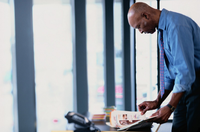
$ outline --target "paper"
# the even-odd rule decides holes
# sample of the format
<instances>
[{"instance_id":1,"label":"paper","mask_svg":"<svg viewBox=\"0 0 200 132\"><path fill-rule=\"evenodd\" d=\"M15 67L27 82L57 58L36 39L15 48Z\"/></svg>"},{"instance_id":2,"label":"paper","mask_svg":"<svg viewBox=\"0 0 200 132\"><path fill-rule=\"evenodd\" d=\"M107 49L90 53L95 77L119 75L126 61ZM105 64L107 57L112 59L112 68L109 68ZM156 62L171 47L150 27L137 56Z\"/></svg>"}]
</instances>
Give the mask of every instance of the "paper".
<instances>
[{"instance_id":1,"label":"paper","mask_svg":"<svg viewBox=\"0 0 200 132\"><path fill-rule=\"evenodd\" d=\"M151 127L153 122L147 122L147 121L156 117L157 116L151 117L146 117L145 115L141 115L141 113L140 112L124 111L119 111L115 110L117 111L112 111L111 114L110 118L110 122L109 126L117 128L119 128L118 130L132 129L136 129L145 127L149 127L149 128ZM107 124L108 126L108 123Z\"/></svg>"}]
</instances>

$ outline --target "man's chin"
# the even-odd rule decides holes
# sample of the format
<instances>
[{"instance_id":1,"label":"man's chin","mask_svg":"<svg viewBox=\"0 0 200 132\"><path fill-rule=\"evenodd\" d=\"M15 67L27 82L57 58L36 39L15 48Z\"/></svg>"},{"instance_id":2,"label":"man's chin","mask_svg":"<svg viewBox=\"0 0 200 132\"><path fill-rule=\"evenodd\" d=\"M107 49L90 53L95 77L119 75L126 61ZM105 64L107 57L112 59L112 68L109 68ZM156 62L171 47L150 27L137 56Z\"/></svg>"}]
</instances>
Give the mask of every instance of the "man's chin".
<instances>
[{"instance_id":1,"label":"man's chin","mask_svg":"<svg viewBox=\"0 0 200 132\"><path fill-rule=\"evenodd\" d=\"M152 34L157 30L154 30L150 33Z\"/></svg>"},{"instance_id":2,"label":"man's chin","mask_svg":"<svg viewBox=\"0 0 200 132\"><path fill-rule=\"evenodd\" d=\"M156 31L154 30L153 30L149 32L145 32L145 34L152 34Z\"/></svg>"}]
</instances>

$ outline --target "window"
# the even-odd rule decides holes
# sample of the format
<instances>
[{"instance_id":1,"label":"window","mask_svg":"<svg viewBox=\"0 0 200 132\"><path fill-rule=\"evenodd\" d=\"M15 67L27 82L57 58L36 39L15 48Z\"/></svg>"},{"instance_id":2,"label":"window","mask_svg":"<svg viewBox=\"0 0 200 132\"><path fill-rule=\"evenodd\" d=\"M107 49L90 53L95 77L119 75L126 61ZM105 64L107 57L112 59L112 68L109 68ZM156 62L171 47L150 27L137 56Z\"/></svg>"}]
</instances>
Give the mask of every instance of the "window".
<instances>
[{"instance_id":1,"label":"window","mask_svg":"<svg viewBox=\"0 0 200 132\"><path fill-rule=\"evenodd\" d=\"M136 32L136 79L137 97L136 101L137 105L143 102L143 101L152 100L156 99L158 93L157 78L158 75L157 70L158 70L157 63L157 58L158 60L157 53L157 35L156 31L154 34L141 34L137 29ZM146 3L154 8L157 8L157 1L155 0L137 0L137 2L142 2ZM152 111L151 113L150 111L146 113L150 115L149 116L154 112Z\"/></svg>"},{"instance_id":2,"label":"window","mask_svg":"<svg viewBox=\"0 0 200 132\"><path fill-rule=\"evenodd\" d=\"M33 13L34 40L34 46L35 68L36 94L37 130L39 132L57 130L66 130L67 121L64 116L68 111L73 111L73 81L72 52L71 17L71 5L70 0L63 0L45 1L34 0Z\"/></svg>"},{"instance_id":3,"label":"window","mask_svg":"<svg viewBox=\"0 0 200 132\"><path fill-rule=\"evenodd\" d=\"M103 45L103 9L102 0L87 0L86 3L86 12L87 32L87 66L88 76L89 106L89 110L92 114L93 113L103 112L104 104L105 106L104 99L104 72Z\"/></svg>"},{"instance_id":4,"label":"window","mask_svg":"<svg viewBox=\"0 0 200 132\"><path fill-rule=\"evenodd\" d=\"M123 100L124 100L123 93L123 59L122 42L122 1L120 0L114 0L114 39L115 57L115 93L116 107L118 110L122 110L124 109L124 105Z\"/></svg>"},{"instance_id":5,"label":"window","mask_svg":"<svg viewBox=\"0 0 200 132\"><path fill-rule=\"evenodd\" d=\"M10 24L12 24L11 17L11 8L9 4L10 3L0 2L0 17L1 21L0 28L0 64L1 62L0 69L0 108L1 106L0 115L0 130L2 131L9 132L13 132L13 123L14 125L13 118L13 90L11 80L12 82L12 66L11 39L12 41L11 27L14 27Z\"/></svg>"}]
</instances>

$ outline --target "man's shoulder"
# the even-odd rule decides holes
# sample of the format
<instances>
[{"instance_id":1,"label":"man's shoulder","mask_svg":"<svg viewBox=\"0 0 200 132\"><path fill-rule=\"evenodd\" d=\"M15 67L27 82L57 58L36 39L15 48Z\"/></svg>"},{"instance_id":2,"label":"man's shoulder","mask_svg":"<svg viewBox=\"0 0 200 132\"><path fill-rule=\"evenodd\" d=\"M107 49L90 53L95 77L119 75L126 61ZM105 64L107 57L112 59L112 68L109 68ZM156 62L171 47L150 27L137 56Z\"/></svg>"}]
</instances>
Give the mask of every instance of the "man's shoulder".
<instances>
[{"instance_id":1,"label":"man's shoulder","mask_svg":"<svg viewBox=\"0 0 200 132\"><path fill-rule=\"evenodd\" d=\"M195 22L189 17L181 13L176 12L172 11L170 11L168 10L163 8L161 14L159 22L159 28L163 30L165 30L169 32L169 30L173 32L174 30L174 29L182 27L182 28L185 27L192 27L190 26L195 25Z\"/></svg>"},{"instance_id":2,"label":"man's shoulder","mask_svg":"<svg viewBox=\"0 0 200 132\"><path fill-rule=\"evenodd\" d=\"M179 24L180 25L184 24L184 25L188 22L192 21L193 20L189 17L181 13L172 11L167 11L167 16L166 14L167 20L170 24L175 24L175 25Z\"/></svg>"},{"instance_id":3,"label":"man's shoulder","mask_svg":"<svg viewBox=\"0 0 200 132\"><path fill-rule=\"evenodd\" d=\"M182 27L182 28L185 27L191 27L192 22L194 25L194 21L189 17L183 14L177 12L171 11L167 11L165 18L166 16L166 29L172 29Z\"/></svg>"}]
</instances>

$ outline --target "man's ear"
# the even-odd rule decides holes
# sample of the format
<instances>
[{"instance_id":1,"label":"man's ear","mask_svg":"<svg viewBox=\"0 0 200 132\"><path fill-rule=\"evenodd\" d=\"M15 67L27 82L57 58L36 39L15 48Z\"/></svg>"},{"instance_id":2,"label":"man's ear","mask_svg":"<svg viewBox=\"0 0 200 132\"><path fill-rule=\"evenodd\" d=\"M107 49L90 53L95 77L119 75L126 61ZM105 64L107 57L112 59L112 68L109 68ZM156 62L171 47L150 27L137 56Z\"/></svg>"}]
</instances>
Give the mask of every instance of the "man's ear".
<instances>
[{"instance_id":1,"label":"man's ear","mask_svg":"<svg viewBox=\"0 0 200 132\"><path fill-rule=\"evenodd\" d=\"M147 19L149 19L150 14L145 12L143 12L142 14L142 18L143 17Z\"/></svg>"}]
</instances>

